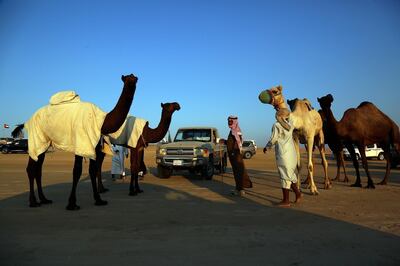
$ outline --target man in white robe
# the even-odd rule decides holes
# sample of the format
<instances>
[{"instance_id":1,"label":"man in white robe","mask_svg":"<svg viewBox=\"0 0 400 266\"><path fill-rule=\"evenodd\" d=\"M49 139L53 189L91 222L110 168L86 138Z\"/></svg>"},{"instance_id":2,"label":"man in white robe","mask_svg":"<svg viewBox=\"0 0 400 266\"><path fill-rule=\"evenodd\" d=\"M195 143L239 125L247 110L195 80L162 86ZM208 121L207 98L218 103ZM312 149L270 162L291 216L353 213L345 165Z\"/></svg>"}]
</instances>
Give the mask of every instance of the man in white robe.
<instances>
[{"instance_id":1,"label":"man in white robe","mask_svg":"<svg viewBox=\"0 0 400 266\"><path fill-rule=\"evenodd\" d=\"M296 195L296 203L299 202L302 196L297 186L297 155L294 144L293 137L293 126L289 119L290 113L288 109L281 109L277 111L276 116L277 122L275 122L272 128L272 132L271 137L263 151L266 152L266 150L275 146L275 152L276 162L280 178L283 195L283 200L278 205L282 207L290 207L289 194L290 188L292 188Z\"/></svg>"},{"instance_id":2,"label":"man in white robe","mask_svg":"<svg viewBox=\"0 0 400 266\"><path fill-rule=\"evenodd\" d=\"M117 175L119 179L123 179L125 175L125 170L124 163L125 159L128 155L128 149L125 147L118 145L112 145L113 156L112 159L112 167L111 172L112 176L112 180L115 182Z\"/></svg>"}]
</instances>

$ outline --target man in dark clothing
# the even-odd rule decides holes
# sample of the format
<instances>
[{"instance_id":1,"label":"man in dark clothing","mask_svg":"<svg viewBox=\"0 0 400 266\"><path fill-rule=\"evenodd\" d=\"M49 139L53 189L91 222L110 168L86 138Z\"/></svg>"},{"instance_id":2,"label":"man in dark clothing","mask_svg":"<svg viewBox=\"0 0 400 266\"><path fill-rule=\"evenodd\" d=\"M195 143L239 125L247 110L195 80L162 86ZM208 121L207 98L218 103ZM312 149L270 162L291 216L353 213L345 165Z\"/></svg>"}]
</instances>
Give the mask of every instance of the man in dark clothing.
<instances>
[{"instance_id":1,"label":"man in dark clothing","mask_svg":"<svg viewBox=\"0 0 400 266\"><path fill-rule=\"evenodd\" d=\"M244 164L243 157L241 153L243 138L238 122L238 118L235 116L228 116L228 125L231 130L228 137L227 142L227 148L229 160L232 167L236 185L236 190L232 191L232 194L241 196L245 195L244 188L252 188L252 183L249 177L246 169Z\"/></svg>"}]
</instances>

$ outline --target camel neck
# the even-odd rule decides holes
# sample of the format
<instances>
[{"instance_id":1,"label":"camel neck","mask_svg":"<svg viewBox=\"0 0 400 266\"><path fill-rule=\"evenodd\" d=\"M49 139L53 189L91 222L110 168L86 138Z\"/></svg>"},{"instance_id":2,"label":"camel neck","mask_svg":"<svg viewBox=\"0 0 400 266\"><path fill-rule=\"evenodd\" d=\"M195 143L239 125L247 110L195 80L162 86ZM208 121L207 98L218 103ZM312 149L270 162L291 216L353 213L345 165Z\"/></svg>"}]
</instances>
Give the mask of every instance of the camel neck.
<instances>
[{"instance_id":1,"label":"camel neck","mask_svg":"<svg viewBox=\"0 0 400 266\"><path fill-rule=\"evenodd\" d=\"M161 141L166 134L169 128L171 121L172 113L167 111L163 110L161 115L161 119L157 127L153 129L149 127L147 124L145 130L143 130L143 136L147 143L155 143Z\"/></svg>"},{"instance_id":2,"label":"camel neck","mask_svg":"<svg viewBox=\"0 0 400 266\"><path fill-rule=\"evenodd\" d=\"M125 83L122 92L117 103L113 109L107 114L102 127L101 132L105 135L117 131L122 125L126 118L131 106L135 92L136 88L136 84L134 85L127 85Z\"/></svg>"},{"instance_id":3,"label":"camel neck","mask_svg":"<svg viewBox=\"0 0 400 266\"><path fill-rule=\"evenodd\" d=\"M333 131L336 135L340 135L340 125L338 121L335 118L331 109L332 108L323 108L322 110L325 114L327 121L327 125L326 125L328 129Z\"/></svg>"}]
</instances>

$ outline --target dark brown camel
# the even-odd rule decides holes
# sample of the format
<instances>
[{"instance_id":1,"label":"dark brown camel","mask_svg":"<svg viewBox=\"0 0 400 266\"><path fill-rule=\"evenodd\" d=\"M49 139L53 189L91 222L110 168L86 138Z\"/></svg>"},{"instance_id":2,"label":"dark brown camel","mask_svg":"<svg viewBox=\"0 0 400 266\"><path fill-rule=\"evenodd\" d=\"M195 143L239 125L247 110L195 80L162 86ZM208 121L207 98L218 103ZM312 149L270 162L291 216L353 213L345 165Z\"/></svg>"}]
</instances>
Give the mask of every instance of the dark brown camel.
<instances>
[{"instance_id":1,"label":"dark brown camel","mask_svg":"<svg viewBox=\"0 0 400 266\"><path fill-rule=\"evenodd\" d=\"M158 125L155 129L150 128L147 122L135 148L130 147L127 145L121 145L130 149L131 178L130 182L129 193L130 196L134 196L144 191L140 189L138 179L138 173L143 170L143 176L146 172L146 167L144 163L144 150L148 145L150 143L156 143L163 139L168 131L171 121L172 116L175 111L180 110L180 105L174 101L173 103L169 103L161 104L162 110L161 119ZM104 159L104 153L99 156L101 163L97 165L99 167L97 171L98 183L99 190L103 192L108 190L104 188L102 183L101 172L101 164Z\"/></svg>"},{"instance_id":2,"label":"dark brown camel","mask_svg":"<svg viewBox=\"0 0 400 266\"><path fill-rule=\"evenodd\" d=\"M325 142L329 147L335 156L336 160L337 168L337 172L336 177L331 181L340 181L340 177L341 173L340 170L341 166L343 168L344 176L345 176L343 182L348 182L349 180L347 176L347 175L344 162L343 151L344 146L340 140L330 131L328 129L327 120L322 110L318 110L319 113L323 122L323 130L325 138Z\"/></svg>"},{"instance_id":3,"label":"dark brown camel","mask_svg":"<svg viewBox=\"0 0 400 266\"><path fill-rule=\"evenodd\" d=\"M362 159L362 163L368 178L367 188L375 188L368 169L368 163L365 154L365 146L376 143L384 150L384 155L387 162L385 175L383 179L379 184L387 184L388 177L390 173L390 167L391 157L390 148L391 144L395 148L397 152L400 152L400 135L398 126L386 115L382 112L373 104L369 102L363 102L356 108L351 108L345 111L342 119L338 122L335 118L330 107L333 101L333 96L329 94L321 98L318 98L323 113L327 120L327 130L330 131L333 137L341 140L345 146L350 152L356 172L357 178L355 183L350 186L361 187L358 161L352 144L355 144L358 148Z\"/></svg>"},{"instance_id":4,"label":"dark brown camel","mask_svg":"<svg viewBox=\"0 0 400 266\"><path fill-rule=\"evenodd\" d=\"M137 78L132 74L130 75L120 77L124 83L123 90L116 105L112 111L106 114L104 121L101 128L101 134L105 135L114 132L120 128L124 121L130 109L136 89ZM43 192L41 178L42 180L42 167L45 157L45 152L38 156L38 162L29 157L27 168L27 175L28 173L30 187L29 202L29 207L38 207L42 204L49 204L53 202L46 198ZM73 171L73 184L68 203L66 207L67 210L77 210L81 208L76 203L76 188L82 172L82 156L75 155L75 159ZM100 140L96 147L96 160L90 159L89 169L89 173L91 180L95 205L101 206L107 204L107 201L102 200L98 192L96 184L96 173L99 155L101 152ZM24 123L15 129L11 134L16 135L24 128ZM34 180L36 180L38 194L40 202L37 201L34 190ZM30 135L29 137L35 137Z\"/></svg>"}]
</instances>

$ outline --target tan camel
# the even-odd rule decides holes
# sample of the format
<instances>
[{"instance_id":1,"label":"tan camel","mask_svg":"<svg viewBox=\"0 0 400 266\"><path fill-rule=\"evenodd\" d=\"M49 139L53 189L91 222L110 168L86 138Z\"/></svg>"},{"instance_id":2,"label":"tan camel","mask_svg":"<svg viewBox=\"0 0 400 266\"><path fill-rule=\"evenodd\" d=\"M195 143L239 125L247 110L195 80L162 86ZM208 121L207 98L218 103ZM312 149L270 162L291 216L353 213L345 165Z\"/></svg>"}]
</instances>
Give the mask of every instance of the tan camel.
<instances>
[{"instance_id":1,"label":"tan camel","mask_svg":"<svg viewBox=\"0 0 400 266\"><path fill-rule=\"evenodd\" d=\"M310 102L306 99L301 100L297 99L288 102L292 105L290 118L296 130L295 130L293 135L298 161L297 163L298 167L298 186L300 186L300 176L299 176L301 165L299 143L305 144L307 150L308 164L308 175L309 185L311 193L315 195L319 194L313 178L313 165L312 156L314 144L318 147L322 160L322 164L324 168L325 179L324 186L325 189L329 189L332 185L328 175L328 165L325 157L324 136L322 128L322 120L318 112L312 109ZM273 105L276 110L283 108L287 108L282 91L282 86L276 86L264 91L260 93L259 98L261 102Z\"/></svg>"}]
</instances>

